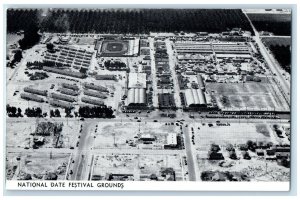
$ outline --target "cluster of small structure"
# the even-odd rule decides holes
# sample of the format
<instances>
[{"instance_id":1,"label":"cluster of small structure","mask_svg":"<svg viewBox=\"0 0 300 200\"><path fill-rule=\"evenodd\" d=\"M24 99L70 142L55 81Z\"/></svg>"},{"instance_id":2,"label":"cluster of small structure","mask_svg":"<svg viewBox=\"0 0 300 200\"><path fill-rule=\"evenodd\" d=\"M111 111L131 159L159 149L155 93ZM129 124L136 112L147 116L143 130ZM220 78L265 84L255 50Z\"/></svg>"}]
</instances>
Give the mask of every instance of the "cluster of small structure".
<instances>
[{"instance_id":1,"label":"cluster of small structure","mask_svg":"<svg viewBox=\"0 0 300 200\"><path fill-rule=\"evenodd\" d=\"M54 53L46 52L44 59L45 62L54 62L56 65L63 66L73 67L74 69L87 68L91 65L90 64L92 58L93 52L89 51L87 51L84 49L79 49L67 46L63 46L61 45L59 46L58 47L58 53Z\"/></svg>"}]
</instances>

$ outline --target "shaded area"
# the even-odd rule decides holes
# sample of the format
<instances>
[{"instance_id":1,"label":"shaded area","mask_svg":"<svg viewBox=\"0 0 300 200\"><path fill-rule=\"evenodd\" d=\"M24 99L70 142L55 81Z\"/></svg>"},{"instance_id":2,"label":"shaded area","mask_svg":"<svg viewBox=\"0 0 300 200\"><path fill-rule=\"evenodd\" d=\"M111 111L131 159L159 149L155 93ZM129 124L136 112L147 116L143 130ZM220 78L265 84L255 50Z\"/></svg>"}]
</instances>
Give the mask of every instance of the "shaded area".
<instances>
[{"instance_id":1,"label":"shaded area","mask_svg":"<svg viewBox=\"0 0 300 200\"><path fill-rule=\"evenodd\" d=\"M254 13L256 14L247 13L248 16L251 20L253 24L258 31L266 31L274 33L274 35L280 35L284 36L291 35L291 14L262 14Z\"/></svg>"},{"instance_id":2,"label":"shaded area","mask_svg":"<svg viewBox=\"0 0 300 200\"><path fill-rule=\"evenodd\" d=\"M290 46L280 45L272 45L271 44L270 49L274 55L276 59L280 64L283 69L289 73L291 73L291 51Z\"/></svg>"},{"instance_id":3,"label":"shaded area","mask_svg":"<svg viewBox=\"0 0 300 200\"><path fill-rule=\"evenodd\" d=\"M178 31L195 32L199 31L212 32L222 32L237 27L253 32L249 23L242 11L238 9L135 9L85 10L65 9L37 10L9 9L7 12L7 28L8 32L15 32L31 26L30 22L34 23L38 22L41 30L49 32L65 32L69 31L77 33L95 32L106 33L138 33L161 32L173 32ZM22 23L25 21L30 23Z\"/></svg>"}]
</instances>

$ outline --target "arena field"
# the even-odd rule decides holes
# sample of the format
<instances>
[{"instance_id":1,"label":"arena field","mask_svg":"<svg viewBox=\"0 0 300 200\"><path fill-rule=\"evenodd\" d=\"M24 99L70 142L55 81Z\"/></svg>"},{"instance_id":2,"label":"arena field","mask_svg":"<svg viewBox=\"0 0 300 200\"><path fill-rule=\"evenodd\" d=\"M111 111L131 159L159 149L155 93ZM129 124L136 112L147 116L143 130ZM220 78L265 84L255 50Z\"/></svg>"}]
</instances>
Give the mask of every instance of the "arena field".
<instances>
[{"instance_id":1,"label":"arena field","mask_svg":"<svg viewBox=\"0 0 300 200\"><path fill-rule=\"evenodd\" d=\"M245 83L244 84L238 83L230 83L226 84L214 83L207 84L206 89L212 94L213 98L215 98L218 105L222 110L245 110L256 111L265 110L274 111L272 110L280 111L289 110L288 106L278 88L274 86L271 82L267 83L259 82L261 83L256 83Z\"/></svg>"},{"instance_id":2,"label":"arena field","mask_svg":"<svg viewBox=\"0 0 300 200\"><path fill-rule=\"evenodd\" d=\"M110 41L106 40L108 41L103 41L101 49L101 56L106 57L118 57L125 56L127 55L129 51L129 42L124 40L125 41Z\"/></svg>"}]
</instances>

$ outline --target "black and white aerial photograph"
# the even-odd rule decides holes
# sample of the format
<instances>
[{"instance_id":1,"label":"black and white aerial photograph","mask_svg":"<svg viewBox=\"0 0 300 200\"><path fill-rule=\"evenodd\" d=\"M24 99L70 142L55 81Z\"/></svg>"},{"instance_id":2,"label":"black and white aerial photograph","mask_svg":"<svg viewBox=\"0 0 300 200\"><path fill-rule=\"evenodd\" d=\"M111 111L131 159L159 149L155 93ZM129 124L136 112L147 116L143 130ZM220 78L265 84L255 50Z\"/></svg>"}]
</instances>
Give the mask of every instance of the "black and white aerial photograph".
<instances>
[{"instance_id":1,"label":"black and white aerial photograph","mask_svg":"<svg viewBox=\"0 0 300 200\"><path fill-rule=\"evenodd\" d=\"M292 9L282 8L257 9L159 8L104 8L99 7L92 8L19 8L9 8L5 10L6 37L5 68L5 94L4 115L6 127L4 164L6 181L86 181L96 183L103 181L120 182L134 181L171 182L237 182L241 184L248 182L290 182L291 167L291 107Z\"/></svg>"}]
</instances>

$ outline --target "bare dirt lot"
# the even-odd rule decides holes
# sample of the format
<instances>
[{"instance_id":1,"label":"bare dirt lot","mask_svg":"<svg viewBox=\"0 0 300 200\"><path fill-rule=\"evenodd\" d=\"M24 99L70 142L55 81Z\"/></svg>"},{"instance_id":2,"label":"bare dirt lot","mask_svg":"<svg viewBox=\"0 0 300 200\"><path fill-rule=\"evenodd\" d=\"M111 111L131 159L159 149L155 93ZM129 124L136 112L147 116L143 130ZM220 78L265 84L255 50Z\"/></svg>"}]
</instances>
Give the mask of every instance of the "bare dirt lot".
<instances>
[{"instance_id":1,"label":"bare dirt lot","mask_svg":"<svg viewBox=\"0 0 300 200\"><path fill-rule=\"evenodd\" d=\"M247 160L243 158L242 152L239 148L239 145L246 144L248 140L258 143L262 142L266 144L270 142L274 144L290 143L285 139L278 137L272 128L273 124L267 124L263 123L259 124L235 123L231 123L230 126L217 126L214 123L212 127L206 126L201 126L198 124L192 124L194 131L194 139L198 165L200 173L205 172L214 173L219 172L226 173L230 172L237 180L241 180L241 176L247 175L247 180L258 181L289 181L289 168L284 167L277 164L276 160L274 161L266 160L266 154L263 156L258 156L256 152L247 151L252 159ZM208 154L212 143L213 144L219 145L220 149L219 153L222 153L224 160L208 160ZM229 151L225 148L230 144L234 146L237 157L237 159L231 159ZM222 175L219 174L214 178L222 180Z\"/></svg>"},{"instance_id":2,"label":"bare dirt lot","mask_svg":"<svg viewBox=\"0 0 300 200\"><path fill-rule=\"evenodd\" d=\"M7 175L7 179L12 180L17 180L24 179L28 173L27 178L31 177L32 181L33 180L45 179L45 177L49 172L57 174L57 180L64 180L65 178L66 169L68 165L70 154L62 153L56 154L49 152L45 153L41 152L35 153L12 153L8 152L6 166L7 164L7 170L11 170L9 174Z\"/></svg>"},{"instance_id":3,"label":"bare dirt lot","mask_svg":"<svg viewBox=\"0 0 300 200\"><path fill-rule=\"evenodd\" d=\"M204 155L206 154L211 144L215 143L225 148L227 144L245 144L249 140L260 142L270 142L277 143L277 140L275 136L272 135L276 134L271 130L271 125L265 124L231 123L230 126L218 126L217 127L215 123L212 127L206 126L201 126L198 124L191 124L194 129L195 141L196 149L201 151L205 151ZM198 128L196 127L200 127L200 131Z\"/></svg>"},{"instance_id":4,"label":"bare dirt lot","mask_svg":"<svg viewBox=\"0 0 300 200\"><path fill-rule=\"evenodd\" d=\"M94 162L93 171L93 175L98 175L104 178L107 174L126 174L129 178L129 180L134 180L136 181L149 179L150 174L154 174L159 177L160 175L160 171L164 168L172 168L175 173L176 181L181 181L183 176L181 166L182 166L181 161L181 155L124 155L120 155L99 155L95 157Z\"/></svg>"},{"instance_id":5,"label":"bare dirt lot","mask_svg":"<svg viewBox=\"0 0 300 200\"><path fill-rule=\"evenodd\" d=\"M12 148L16 147L25 148L32 148L33 144L34 137L32 133L34 133L36 129L38 122L34 120L30 121L24 122L17 122L19 126L16 126L16 122L7 122L6 141L7 147L12 147ZM65 148L69 148L75 146L78 139L77 139L79 135L80 125L79 123L75 121L72 121L68 122L64 122L61 133L60 134L59 141L61 141L61 146ZM54 148L56 145L57 138L56 138L52 135L48 136L44 136L45 140L44 144L38 147L41 148Z\"/></svg>"},{"instance_id":6,"label":"bare dirt lot","mask_svg":"<svg viewBox=\"0 0 300 200\"><path fill-rule=\"evenodd\" d=\"M290 172L290 168L283 167L278 165L275 161L266 161L262 158L258 158L255 154L251 154L251 160L246 160L241 158L240 151L236 153L240 159L238 160L231 160L229 157L225 158L226 168L223 164L223 167L219 165L221 161L211 161L198 157L198 164L200 172L207 171L212 171L227 172L236 173L236 177L239 175L245 175L252 181L289 181Z\"/></svg>"},{"instance_id":7,"label":"bare dirt lot","mask_svg":"<svg viewBox=\"0 0 300 200\"><path fill-rule=\"evenodd\" d=\"M139 122L121 123L119 122L115 123L107 122L103 122L98 124L98 128L95 134L96 136L94 146L96 148L111 148L115 147L122 148L137 148L146 149L150 148L155 149L162 149L164 144L166 144L167 136L170 133L179 133L179 127L174 125L165 125L165 123L156 123L152 122L144 123ZM152 144L145 144L139 139L142 137L147 137L149 136L155 138L155 141L152 142Z\"/></svg>"}]
</instances>

